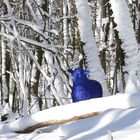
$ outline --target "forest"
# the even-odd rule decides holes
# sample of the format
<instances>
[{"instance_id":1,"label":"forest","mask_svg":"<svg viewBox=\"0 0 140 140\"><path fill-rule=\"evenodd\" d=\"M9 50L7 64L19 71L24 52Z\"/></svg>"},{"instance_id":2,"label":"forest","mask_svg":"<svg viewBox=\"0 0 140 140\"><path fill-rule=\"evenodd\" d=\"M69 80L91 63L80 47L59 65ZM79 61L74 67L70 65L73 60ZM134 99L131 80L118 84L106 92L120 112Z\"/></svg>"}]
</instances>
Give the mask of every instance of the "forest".
<instances>
[{"instance_id":1,"label":"forest","mask_svg":"<svg viewBox=\"0 0 140 140\"><path fill-rule=\"evenodd\" d=\"M74 68L79 67L90 70L90 78L99 81L103 88L103 96L115 95L121 93L138 92L140 89L140 54L139 50L140 44L140 0L83 0L4 0L0 0L0 64L0 105L1 115L3 115L4 109L7 105L12 112L17 114L17 117L25 116L42 110L71 103L71 89L72 85L71 76L67 70L70 68Z\"/></svg>"},{"instance_id":2,"label":"forest","mask_svg":"<svg viewBox=\"0 0 140 140\"><path fill-rule=\"evenodd\" d=\"M140 51L140 0L0 0L0 140L9 140L44 140L48 139L55 140L131 140L139 140L140 136L140 123L139 119L140 113ZM72 97L72 89L73 85L72 76L68 71L80 67L89 73L88 78L97 81L102 85L103 93L103 97L79 102L73 104Z\"/></svg>"}]
</instances>

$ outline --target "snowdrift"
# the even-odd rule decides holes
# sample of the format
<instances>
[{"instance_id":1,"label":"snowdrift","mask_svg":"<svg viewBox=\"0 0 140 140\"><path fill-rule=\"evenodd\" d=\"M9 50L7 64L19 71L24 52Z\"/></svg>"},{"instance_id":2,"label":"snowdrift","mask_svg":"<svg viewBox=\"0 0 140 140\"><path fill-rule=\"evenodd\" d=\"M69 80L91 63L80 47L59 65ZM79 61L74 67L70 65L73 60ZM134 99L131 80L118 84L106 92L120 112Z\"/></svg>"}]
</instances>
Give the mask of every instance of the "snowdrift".
<instances>
[{"instance_id":1,"label":"snowdrift","mask_svg":"<svg viewBox=\"0 0 140 140\"><path fill-rule=\"evenodd\" d=\"M132 108L140 106L140 95L139 93L136 93L132 94L119 94L111 96L100 98L93 99L85 101L83 101L71 104L55 107L45 110L41 111L23 118L17 120L9 124L8 125L8 129L15 132L26 132L26 133L34 130L38 128L47 126L52 125L65 123L71 121L77 120L83 118L85 118L97 115L106 110L116 108L125 109Z\"/></svg>"}]
</instances>

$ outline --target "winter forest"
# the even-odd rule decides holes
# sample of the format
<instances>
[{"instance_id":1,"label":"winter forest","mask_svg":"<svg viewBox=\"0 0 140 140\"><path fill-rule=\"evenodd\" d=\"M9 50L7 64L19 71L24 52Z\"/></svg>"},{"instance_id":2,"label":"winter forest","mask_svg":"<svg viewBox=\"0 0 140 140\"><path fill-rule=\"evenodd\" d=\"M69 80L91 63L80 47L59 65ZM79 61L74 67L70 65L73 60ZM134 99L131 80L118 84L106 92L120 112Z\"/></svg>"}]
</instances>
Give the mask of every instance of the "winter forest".
<instances>
[{"instance_id":1,"label":"winter forest","mask_svg":"<svg viewBox=\"0 0 140 140\"><path fill-rule=\"evenodd\" d=\"M140 46L140 0L0 0L0 81L0 109L1 121L4 120L10 119L10 115L5 111L6 109L16 115L16 119L56 106L60 106L72 103L71 96L72 80L68 69L79 67L90 70L89 78L97 80L101 83L103 90L103 96L112 96L127 93L136 93L140 91L140 54L139 50Z\"/></svg>"}]
</instances>

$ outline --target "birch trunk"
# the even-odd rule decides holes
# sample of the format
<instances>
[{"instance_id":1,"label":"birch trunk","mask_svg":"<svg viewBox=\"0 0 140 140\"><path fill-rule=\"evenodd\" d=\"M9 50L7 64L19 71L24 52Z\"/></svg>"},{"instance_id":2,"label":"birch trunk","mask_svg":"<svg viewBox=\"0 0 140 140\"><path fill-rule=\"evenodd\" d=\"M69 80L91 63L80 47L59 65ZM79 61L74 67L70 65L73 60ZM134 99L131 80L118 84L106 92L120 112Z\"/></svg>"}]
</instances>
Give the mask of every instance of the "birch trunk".
<instances>
[{"instance_id":1,"label":"birch trunk","mask_svg":"<svg viewBox=\"0 0 140 140\"><path fill-rule=\"evenodd\" d=\"M2 88L1 86L2 90L2 94L1 101L3 105L4 100L7 99L8 99L8 89L6 81L6 46L4 41L4 37L1 37L1 41L2 53L1 51L2 55ZM4 28L2 26L2 32L4 32Z\"/></svg>"},{"instance_id":2,"label":"birch trunk","mask_svg":"<svg viewBox=\"0 0 140 140\"><path fill-rule=\"evenodd\" d=\"M64 42L64 47L67 48L68 46L68 33L69 35L68 30L68 19L65 17L68 16L68 2L69 1L65 0L63 2L63 14L64 18L63 23L63 28Z\"/></svg>"},{"instance_id":3,"label":"birch trunk","mask_svg":"<svg viewBox=\"0 0 140 140\"><path fill-rule=\"evenodd\" d=\"M90 8L90 6L88 4L88 0L76 0L77 14L79 28L81 40L83 42L84 46L83 45L84 52L86 56L88 68L90 70L91 74L91 78L92 78L98 81L102 84L103 90L103 96L106 96L107 94L107 88L105 80L105 75L102 68L101 67L100 61L98 55L98 51L95 40L93 34L92 29L92 25L90 17L91 17Z\"/></svg>"},{"instance_id":4,"label":"birch trunk","mask_svg":"<svg viewBox=\"0 0 140 140\"><path fill-rule=\"evenodd\" d=\"M138 0L137 7L137 21L138 25L137 29L138 27L137 32L137 37L136 35L138 44L140 45L140 0ZM140 49L140 47L139 45L139 47Z\"/></svg>"},{"instance_id":5,"label":"birch trunk","mask_svg":"<svg viewBox=\"0 0 140 140\"><path fill-rule=\"evenodd\" d=\"M124 50L125 56L125 70L128 74L127 78L126 79L126 86L125 91L128 92L138 92L140 89L138 86L139 82L138 77L138 61L139 63L138 54L138 46L133 27L132 21L130 15L128 6L125 0L110 0L110 3L112 7L114 18L115 22L117 23L117 27L116 27L119 33L119 38L121 39L122 43L122 49Z\"/></svg>"}]
</instances>

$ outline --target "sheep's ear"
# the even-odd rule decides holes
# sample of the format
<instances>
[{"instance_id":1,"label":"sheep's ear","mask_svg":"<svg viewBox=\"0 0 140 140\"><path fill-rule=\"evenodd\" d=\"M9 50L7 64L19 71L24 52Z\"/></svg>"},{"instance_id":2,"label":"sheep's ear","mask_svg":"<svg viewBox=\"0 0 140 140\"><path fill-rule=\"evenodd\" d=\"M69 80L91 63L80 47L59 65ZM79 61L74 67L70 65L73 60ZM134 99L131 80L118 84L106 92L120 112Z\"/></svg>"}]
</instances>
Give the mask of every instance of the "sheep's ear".
<instances>
[{"instance_id":1,"label":"sheep's ear","mask_svg":"<svg viewBox=\"0 0 140 140\"><path fill-rule=\"evenodd\" d=\"M85 70L84 73L86 75L87 75L91 72L89 70Z\"/></svg>"},{"instance_id":2,"label":"sheep's ear","mask_svg":"<svg viewBox=\"0 0 140 140\"><path fill-rule=\"evenodd\" d=\"M68 69L68 72L72 74L73 72L73 70L72 69Z\"/></svg>"}]
</instances>

